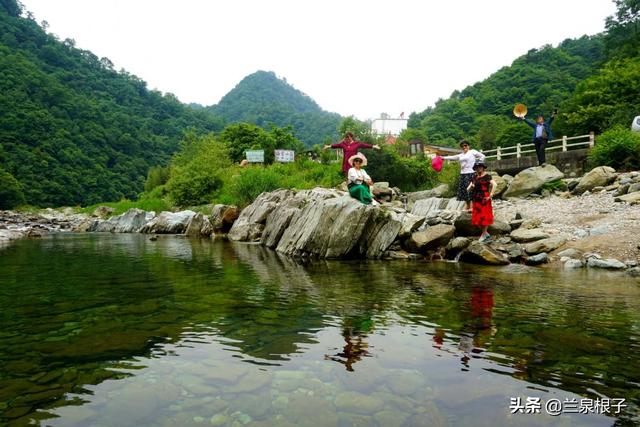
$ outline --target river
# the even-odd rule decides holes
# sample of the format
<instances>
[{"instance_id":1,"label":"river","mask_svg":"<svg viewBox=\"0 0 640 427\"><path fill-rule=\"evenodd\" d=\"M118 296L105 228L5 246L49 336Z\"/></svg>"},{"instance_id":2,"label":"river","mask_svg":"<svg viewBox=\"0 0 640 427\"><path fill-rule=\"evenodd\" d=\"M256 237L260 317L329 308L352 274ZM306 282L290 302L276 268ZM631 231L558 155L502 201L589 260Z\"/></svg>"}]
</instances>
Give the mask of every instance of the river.
<instances>
[{"instance_id":1,"label":"river","mask_svg":"<svg viewBox=\"0 0 640 427\"><path fill-rule=\"evenodd\" d=\"M298 263L259 246L160 235L156 242L140 234L60 234L38 239L24 239L0 250L0 424L68 426L196 426L212 425L299 426L421 426L585 426L636 425L640 419L640 283L626 276L585 270L561 272L520 266L489 268L445 262L366 261ZM561 402L563 414L556 414L549 402Z\"/></svg>"}]
</instances>

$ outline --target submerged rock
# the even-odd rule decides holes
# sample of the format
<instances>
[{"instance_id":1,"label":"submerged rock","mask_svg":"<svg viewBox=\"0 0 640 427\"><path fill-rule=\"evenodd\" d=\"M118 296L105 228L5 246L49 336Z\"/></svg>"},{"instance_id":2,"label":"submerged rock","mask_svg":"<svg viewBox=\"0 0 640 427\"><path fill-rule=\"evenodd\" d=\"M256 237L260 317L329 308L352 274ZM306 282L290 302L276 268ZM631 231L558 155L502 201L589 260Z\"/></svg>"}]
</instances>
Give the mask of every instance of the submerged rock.
<instances>
[{"instance_id":1,"label":"submerged rock","mask_svg":"<svg viewBox=\"0 0 640 427\"><path fill-rule=\"evenodd\" d=\"M549 259L548 255L546 252L542 252L535 255L533 255L525 259L525 264L528 265L533 266L548 263Z\"/></svg>"},{"instance_id":2,"label":"submerged rock","mask_svg":"<svg viewBox=\"0 0 640 427\"><path fill-rule=\"evenodd\" d=\"M588 268L608 269L615 270L619 270L626 269L627 265L620 261L615 259L601 259L594 257L589 257L586 263Z\"/></svg>"}]
</instances>

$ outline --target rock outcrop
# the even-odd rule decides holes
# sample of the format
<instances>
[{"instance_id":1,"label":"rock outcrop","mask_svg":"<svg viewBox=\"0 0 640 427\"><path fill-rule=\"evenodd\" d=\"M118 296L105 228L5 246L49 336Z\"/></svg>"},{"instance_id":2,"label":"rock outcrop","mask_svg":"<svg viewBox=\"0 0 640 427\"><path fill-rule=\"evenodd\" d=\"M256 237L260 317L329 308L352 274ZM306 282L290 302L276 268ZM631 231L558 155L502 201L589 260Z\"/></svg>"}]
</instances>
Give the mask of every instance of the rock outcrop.
<instances>
[{"instance_id":1,"label":"rock outcrop","mask_svg":"<svg viewBox=\"0 0 640 427\"><path fill-rule=\"evenodd\" d=\"M463 212L456 218L454 223L457 235L462 236L479 236L481 233L481 228L472 224L472 215L468 212ZM509 234L511 231L511 226L504 222L494 218L494 223L489 226L488 231L490 234L495 235Z\"/></svg>"},{"instance_id":2,"label":"rock outcrop","mask_svg":"<svg viewBox=\"0 0 640 427\"><path fill-rule=\"evenodd\" d=\"M456 229L453 225L439 224L437 225L428 227L422 231L414 232L407 240L405 244L408 250L412 252L424 253L428 250L446 246L453 237Z\"/></svg>"},{"instance_id":3,"label":"rock outcrop","mask_svg":"<svg viewBox=\"0 0 640 427\"><path fill-rule=\"evenodd\" d=\"M147 212L143 210L135 208L133 208L120 215L114 216L105 221L94 223L85 231L87 231L121 233L135 233L140 231L142 227L155 217L155 212Z\"/></svg>"},{"instance_id":4,"label":"rock outcrop","mask_svg":"<svg viewBox=\"0 0 640 427\"><path fill-rule=\"evenodd\" d=\"M564 174L553 165L548 165L544 166L532 167L522 171L516 175L504 193L502 198L517 197L523 197L540 190L544 184L559 180L564 178Z\"/></svg>"},{"instance_id":5,"label":"rock outcrop","mask_svg":"<svg viewBox=\"0 0 640 427\"><path fill-rule=\"evenodd\" d=\"M209 218L214 234L227 234L240 214L238 207L234 205L217 204L212 207L212 212Z\"/></svg>"},{"instance_id":6,"label":"rock outcrop","mask_svg":"<svg viewBox=\"0 0 640 427\"><path fill-rule=\"evenodd\" d=\"M153 234L151 233L160 234L181 234L185 232L191 220L196 216L196 212L189 210L184 210L186 211L172 212L164 211L146 223L140 230L141 233Z\"/></svg>"},{"instance_id":7,"label":"rock outcrop","mask_svg":"<svg viewBox=\"0 0 640 427\"><path fill-rule=\"evenodd\" d=\"M292 190L284 189L280 189L272 192L267 192L263 193L256 198L253 203L242 210L238 218L229 231L228 236L229 240L236 241L259 241L262 235L268 215L276 208L279 203L295 194Z\"/></svg>"}]
</instances>

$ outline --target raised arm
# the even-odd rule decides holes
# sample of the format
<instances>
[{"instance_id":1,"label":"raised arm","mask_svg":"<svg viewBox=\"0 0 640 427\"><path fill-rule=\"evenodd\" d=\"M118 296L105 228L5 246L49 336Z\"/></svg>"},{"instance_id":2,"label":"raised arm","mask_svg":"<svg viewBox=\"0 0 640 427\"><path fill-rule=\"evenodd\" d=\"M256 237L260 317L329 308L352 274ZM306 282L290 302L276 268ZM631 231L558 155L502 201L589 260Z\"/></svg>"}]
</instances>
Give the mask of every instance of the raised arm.
<instances>
[{"instance_id":1,"label":"raised arm","mask_svg":"<svg viewBox=\"0 0 640 427\"><path fill-rule=\"evenodd\" d=\"M530 126L531 127L535 129L536 128L536 124L532 121L526 118L522 118L523 122Z\"/></svg>"},{"instance_id":2,"label":"raised arm","mask_svg":"<svg viewBox=\"0 0 640 427\"><path fill-rule=\"evenodd\" d=\"M552 113L549 118L547 123L550 127L553 122L555 118L555 114Z\"/></svg>"}]
</instances>

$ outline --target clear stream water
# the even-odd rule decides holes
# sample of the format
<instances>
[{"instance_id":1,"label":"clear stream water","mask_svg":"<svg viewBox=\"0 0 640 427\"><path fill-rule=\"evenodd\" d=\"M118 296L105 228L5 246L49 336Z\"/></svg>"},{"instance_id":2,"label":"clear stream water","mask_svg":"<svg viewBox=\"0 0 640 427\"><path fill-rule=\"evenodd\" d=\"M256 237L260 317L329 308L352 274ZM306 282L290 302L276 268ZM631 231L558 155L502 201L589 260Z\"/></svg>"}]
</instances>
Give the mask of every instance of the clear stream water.
<instances>
[{"instance_id":1,"label":"clear stream water","mask_svg":"<svg viewBox=\"0 0 640 427\"><path fill-rule=\"evenodd\" d=\"M84 235L79 234L18 241L0 251L0 425L105 426L273 426L424 426L581 426L636 425L639 421L640 383L640 283L624 276L590 272L554 272L518 266L496 269L450 263L403 262L317 262L302 264L255 245L225 243L166 236L154 241L143 235ZM551 398L572 401L624 397L629 406L619 415L567 413L555 417L545 412L545 405ZM511 398L539 398L542 406L539 414L511 413ZM528 408L536 412L535 399Z\"/></svg>"}]
</instances>

